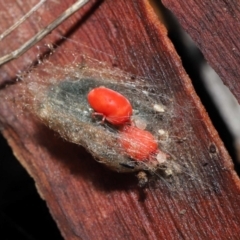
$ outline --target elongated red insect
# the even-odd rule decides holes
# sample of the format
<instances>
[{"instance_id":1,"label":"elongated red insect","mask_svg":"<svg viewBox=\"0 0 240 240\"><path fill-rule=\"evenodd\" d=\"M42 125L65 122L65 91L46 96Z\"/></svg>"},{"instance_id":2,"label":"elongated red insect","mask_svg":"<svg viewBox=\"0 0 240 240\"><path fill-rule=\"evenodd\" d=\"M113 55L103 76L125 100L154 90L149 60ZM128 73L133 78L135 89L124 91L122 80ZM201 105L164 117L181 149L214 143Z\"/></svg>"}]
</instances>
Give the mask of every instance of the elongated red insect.
<instances>
[{"instance_id":1,"label":"elongated red insect","mask_svg":"<svg viewBox=\"0 0 240 240\"><path fill-rule=\"evenodd\" d=\"M87 98L90 105L95 111L94 115L102 115L103 117L102 121L106 120L114 125L121 125L130 122L130 118L132 114L132 107L128 99L119 93L108 88L102 87L97 87L99 88L95 88L89 92Z\"/></svg>"},{"instance_id":2,"label":"elongated red insect","mask_svg":"<svg viewBox=\"0 0 240 240\"><path fill-rule=\"evenodd\" d=\"M140 161L148 160L152 154L156 153L158 150L158 146L157 141L153 135L149 132L138 128L133 126L124 126L120 131L118 140L120 145L123 149L124 153L131 157L132 159Z\"/></svg>"}]
</instances>

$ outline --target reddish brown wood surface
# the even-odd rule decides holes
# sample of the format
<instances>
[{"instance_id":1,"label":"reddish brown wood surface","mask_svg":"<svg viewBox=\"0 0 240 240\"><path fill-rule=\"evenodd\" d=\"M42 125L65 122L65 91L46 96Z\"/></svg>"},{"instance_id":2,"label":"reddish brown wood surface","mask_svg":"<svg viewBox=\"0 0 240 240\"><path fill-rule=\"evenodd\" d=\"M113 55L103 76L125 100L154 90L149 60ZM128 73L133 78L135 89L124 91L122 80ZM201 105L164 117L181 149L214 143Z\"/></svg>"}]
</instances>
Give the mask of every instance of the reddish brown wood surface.
<instances>
[{"instance_id":1,"label":"reddish brown wood surface","mask_svg":"<svg viewBox=\"0 0 240 240\"><path fill-rule=\"evenodd\" d=\"M219 137L194 91L190 80L184 70L172 44L166 35L166 31L155 15L147 1L110 1L93 1L63 24L44 40L45 44L56 43L59 47L47 60L57 66L64 66L73 62L74 54L81 53L137 76L143 76L154 80L157 91L167 94L173 93L175 114L171 120L172 153L180 165L184 164L187 171L183 171L170 182L164 178L156 180L144 190L139 189L134 175L119 174L108 170L93 160L91 156L82 148L63 140L37 120L21 106L21 85L13 81L17 72L28 68L29 63L37 60L37 54L43 52L46 48L34 48L20 58L9 63L1 68L0 118L2 131L17 157L34 179L41 195L45 200L65 239L239 239L240 199L239 180L234 171L232 163ZM13 35L1 43L1 55L23 42L66 8L68 4L64 2L60 5L49 5L21 28L18 38ZM20 8L14 1L7 8L4 1L0 1L1 9L7 12L13 6L21 13L20 9L27 11L32 2ZM13 22L8 19L1 24L1 29L10 26ZM68 40L62 39L59 35L66 36ZM34 74L29 81L34 81ZM80 40L77 43L69 40ZM8 82L14 83L7 87Z\"/></svg>"},{"instance_id":2,"label":"reddish brown wood surface","mask_svg":"<svg viewBox=\"0 0 240 240\"><path fill-rule=\"evenodd\" d=\"M240 85L239 80L240 76L239 69L240 59L239 55L240 45L239 41L240 33L240 25L239 21L240 11L240 4L238 0L228 1L221 0L217 1L210 1L206 0L202 1L193 0L187 1L163 0L162 3L174 13L182 26L192 38L202 52L209 63L219 75L223 81L229 88L235 96L239 103L240 99L240 93L239 95Z\"/></svg>"}]
</instances>

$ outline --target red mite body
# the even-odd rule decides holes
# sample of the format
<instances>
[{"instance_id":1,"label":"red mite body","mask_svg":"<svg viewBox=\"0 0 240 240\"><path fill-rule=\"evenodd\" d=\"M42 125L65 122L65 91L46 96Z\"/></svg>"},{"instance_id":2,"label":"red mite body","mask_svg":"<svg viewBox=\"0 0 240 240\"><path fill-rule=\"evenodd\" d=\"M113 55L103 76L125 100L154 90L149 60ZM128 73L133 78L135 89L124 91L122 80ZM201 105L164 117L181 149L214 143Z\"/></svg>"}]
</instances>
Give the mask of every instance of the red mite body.
<instances>
[{"instance_id":1,"label":"red mite body","mask_svg":"<svg viewBox=\"0 0 240 240\"><path fill-rule=\"evenodd\" d=\"M132 107L128 99L119 93L108 88L102 87L98 87L90 91L87 97L88 101L90 105L94 110L95 111L95 115L102 115L103 117L103 122L106 118L106 120L114 125L121 125L130 122L130 118L132 114Z\"/></svg>"},{"instance_id":2,"label":"red mite body","mask_svg":"<svg viewBox=\"0 0 240 240\"><path fill-rule=\"evenodd\" d=\"M120 130L119 135L119 143L123 149L125 154L126 154L132 158L132 159L140 161L148 160L151 155L156 153L158 150L158 145L156 140L153 135L149 132L138 128L133 126L125 126Z\"/></svg>"}]
</instances>

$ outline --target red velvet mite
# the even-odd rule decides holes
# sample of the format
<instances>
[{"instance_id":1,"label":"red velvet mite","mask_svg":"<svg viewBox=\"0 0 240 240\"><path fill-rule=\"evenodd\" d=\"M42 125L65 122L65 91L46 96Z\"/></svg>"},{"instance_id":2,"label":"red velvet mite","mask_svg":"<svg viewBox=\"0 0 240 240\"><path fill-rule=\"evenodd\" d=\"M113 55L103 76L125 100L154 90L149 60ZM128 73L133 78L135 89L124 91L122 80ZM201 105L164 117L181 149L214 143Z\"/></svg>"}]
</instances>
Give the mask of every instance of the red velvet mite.
<instances>
[{"instance_id":1,"label":"red velvet mite","mask_svg":"<svg viewBox=\"0 0 240 240\"><path fill-rule=\"evenodd\" d=\"M114 125L121 125L130 122L130 118L132 114L132 107L128 99L119 93L115 91L108 88L102 87L97 87L99 88L95 88L89 92L87 98L90 105L94 110L95 111L94 115L102 115L103 117L102 121L106 120L110 123Z\"/></svg>"},{"instance_id":2,"label":"red velvet mite","mask_svg":"<svg viewBox=\"0 0 240 240\"><path fill-rule=\"evenodd\" d=\"M156 140L154 136L149 132L138 128L133 126L124 126L120 131L118 141L124 152L126 154L130 157L135 160L142 161L147 160L150 158L151 154L155 154L158 150L158 145Z\"/></svg>"}]
</instances>

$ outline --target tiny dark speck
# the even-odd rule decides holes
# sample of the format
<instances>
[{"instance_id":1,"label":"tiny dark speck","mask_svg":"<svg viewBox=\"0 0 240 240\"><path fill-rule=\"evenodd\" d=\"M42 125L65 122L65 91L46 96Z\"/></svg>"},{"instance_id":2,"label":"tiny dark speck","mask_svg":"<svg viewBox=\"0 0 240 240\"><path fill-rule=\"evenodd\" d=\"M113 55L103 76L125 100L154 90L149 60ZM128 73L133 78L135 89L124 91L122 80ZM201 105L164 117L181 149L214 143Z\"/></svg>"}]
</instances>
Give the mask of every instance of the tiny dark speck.
<instances>
[{"instance_id":1,"label":"tiny dark speck","mask_svg":"<svg viewBox=\"0 0 240 240\"><path fill-rule=\"evenodd\" d=\"M119 163L119 165L120 165L127 168L134 169L135 168L135 164L128 163L130 164L123 163Z\"/></svg>"},{"instance_id":2,"label":"tiny dark speck","mask_svg":"<svg viewBox=\"0 0 240 240\"><path fill-rule=\"evenodd\" d=\"M209 148L209 152L212 153L216 153L216 148L214 144L210 144Z\"/></svg>"},{"instance_id":3,"label":"tiny dark speck","mask_svg":"<svg viewBox=\"0 0 240 240\"><path fill-rule=\"evenodd\" d=\"M206 163L205 161L202 165L205 167L208 165L207 161Z\"/></svg>"}]
</instances>

